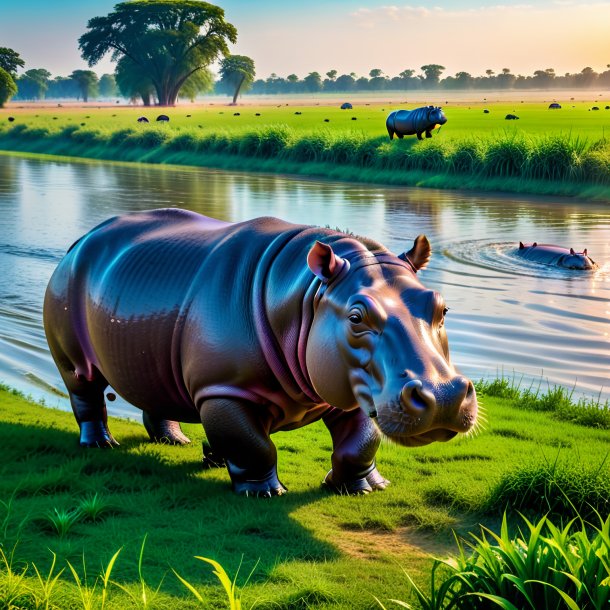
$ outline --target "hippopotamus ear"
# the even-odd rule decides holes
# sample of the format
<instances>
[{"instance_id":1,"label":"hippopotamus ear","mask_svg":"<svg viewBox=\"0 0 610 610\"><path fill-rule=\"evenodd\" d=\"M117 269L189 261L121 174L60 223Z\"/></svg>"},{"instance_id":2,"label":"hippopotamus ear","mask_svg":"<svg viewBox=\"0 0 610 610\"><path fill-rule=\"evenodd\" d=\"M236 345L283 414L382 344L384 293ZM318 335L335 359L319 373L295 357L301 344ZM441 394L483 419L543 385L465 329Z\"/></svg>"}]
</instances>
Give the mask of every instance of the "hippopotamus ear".
<instances>
[{"instance_id":1,"label":"hippopotamus ear","mask_svg":"<svg viewBox=\"0 0 610 610\"><path fill-rule=\"evenodd\" d=\"M322 281L326 282L341 270L343 266L343 259L337 256L330 245L317 241L310 250L307 257L307 263L311 271Z\"/></svg>"},{"instance_id":2,"label":"hippopotamus ear","mask_svg":"<svg viewBox=\"0 0 610 610\"><path fill-rule=\"evenodd\" d=\"M583 255L588 256L588 250L586 247L583 251Z\"/></svg>"},{"instance_id":3,"label":"hippopotamus ear","mask_svg":"<svg viewBox=\"0 0 610 610\"><path fill-rule=\"evenodd\" d=\"M431 249L429 241L425 235L419 235L414 241L414 245L410 250L399 255L399 258L408 262L412 265L416 272L426 266L429 261L431 254Z\"/></svg>"},{"instance_id":4,"label":"hippopotamus ear","mask_svg":"<svg viewBox=\"0 0 610 610\"><path fill-rule=\"evenodd\" d=\"M575 254L575 252L573 248L570 248L570 254L573 255Z\"/></svg>"},{"instance_id":5,"label":"hippopotamus ear","mask_svg":"<svg viewBox=\"0 0 610 610\"><path fill-rule=\"evenodd\" d=\"M523 243L521 242L519 242L519 249L524 249L525 247Z\"/></svg>"}]
</instances>

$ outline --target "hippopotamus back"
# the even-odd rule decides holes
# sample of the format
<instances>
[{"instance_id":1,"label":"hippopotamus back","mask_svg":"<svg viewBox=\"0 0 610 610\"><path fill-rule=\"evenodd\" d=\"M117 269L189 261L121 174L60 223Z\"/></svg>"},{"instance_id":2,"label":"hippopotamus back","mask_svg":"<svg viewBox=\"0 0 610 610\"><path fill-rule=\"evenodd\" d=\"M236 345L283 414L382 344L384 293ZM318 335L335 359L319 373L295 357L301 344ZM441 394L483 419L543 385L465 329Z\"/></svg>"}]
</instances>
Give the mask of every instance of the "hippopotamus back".
<instances>
[{"instance_id":1,"label":"hippopotamus back","mask_svg":"<svg viewBox=\"0 0 610 610\"><path fill-rule=\"evenodd\" d=\"M535 242L531 244L524 244L520 242L519 247L515 252L516 255L527 260L551 266L569 269L580 270L592 270L597 268L597 264L588 256L588 250L584 248L583 252L577 252L572 248L567 248L560 246L549 244L539 244Z\"/></svg>"},{"instance_id":2,"label":"hippopotamus back","mask_svg":"<svg viewBox=\"0 0 610 610\"><path fill-rule=\"evenodd\" d=\"M418 139L422 139L422 133L426 133L427 138L431 137L431 130L437 126L441 126L447 122L447 118L440 107L429 106L413 109L415 110L397 110L390 113L387 118L386 125L390 139L393 139L395 133L401 139L406 135L417 135Z\"/></svg>"}]
</instances>

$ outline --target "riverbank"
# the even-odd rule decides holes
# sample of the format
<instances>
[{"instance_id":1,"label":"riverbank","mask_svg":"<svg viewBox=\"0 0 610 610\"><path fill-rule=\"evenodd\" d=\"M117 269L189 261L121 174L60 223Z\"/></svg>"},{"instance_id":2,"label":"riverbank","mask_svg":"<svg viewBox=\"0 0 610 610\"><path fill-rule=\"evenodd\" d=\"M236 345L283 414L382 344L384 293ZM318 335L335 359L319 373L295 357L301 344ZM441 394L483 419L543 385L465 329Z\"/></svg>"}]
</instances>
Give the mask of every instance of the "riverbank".
<instances>
[{"instance_id":1,"label":"riverbank","mask_svg":"<svg viewBox=\"0 0 610 610\"><path fill-rule=\"evenodd\" d=\"M193 442L184 448L150 444L140 423L111 418L110 427L122 446L112 451L84 451L77 446L77 427L71 414L38 406L4 387L0 389L0 438L4 456L0 489L0 540L7 562L0 561L0 605L26 607L34 603L59 607L85 607L84 599L104 600L107 609L145 605L151 608L200 608L200 604L177 577L176 573L193 585L210 607L225 607L226 597L208 565L193 557L197 555L219 561L242 589L243 607L288 608L306 607L366 610L375 607L374 595L388 605L387 599L416 600L402 568L426 589L433 556L443 558L458 554L451 530L463 536L478 532L479 522L497 531L505 506L516 508L530 517L549 513L553 519L569 518L573 507L589 509L588 504L608 515L610 486L606 462L610 445L606 430L556 420L558 414L490 395L510 391L510 383L479 388L488 421L476 435L411 450L383 443L378 455L378 467L393 483L385 492L362 497L336 497L319 488L329 464L331 449L327 431L320 423L273 437L277 446L280 476L290 491L285 497L264 501L233 496L225 470L201 470L201 426L183 426ZM515 513L508 513L511 526L523 524ZM48 575L54 586L44 587Z\"/></svg>"},{"instance_id":2,"label":"riverbank","mask_svg":"<svg viewBox=\"0 0 610 610\"><path fill-rule=\"evenodd\" d=\"M0 150L47 154L105 160L167 164L320 177L349 182L579 197L610 202L610 141L605 138L606 125L610 131L610 111L591 112L590 103L579 102L561 114L551 114L545 104L527 104L519 108L520 121L504 122L504 114L512 104L479 102L475 107L457 106L446 112L453 120L432 138L420 142L414 137L390 141L384 131L386 109L378 104L345 112L336 108L304 107L238 107L225 111L209 107L198 114L184 114L183 108L167 110L170 121L164 124L136 123L136 115L144 109L115 109L99 108L81 117L74 109L46 109L33 116L31 110L22 110L11 123L1 123ZM488 115L482 114L485 105L492 107Z\"/></svg>"}]
</instances>

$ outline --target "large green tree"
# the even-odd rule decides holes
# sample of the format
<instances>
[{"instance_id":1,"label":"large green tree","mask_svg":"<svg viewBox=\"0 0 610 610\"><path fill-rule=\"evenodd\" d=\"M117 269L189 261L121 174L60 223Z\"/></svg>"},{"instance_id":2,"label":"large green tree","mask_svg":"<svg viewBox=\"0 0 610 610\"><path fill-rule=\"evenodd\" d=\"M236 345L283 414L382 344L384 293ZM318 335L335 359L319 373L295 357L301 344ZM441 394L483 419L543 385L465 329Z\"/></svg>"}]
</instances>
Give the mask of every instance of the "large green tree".
<instances>
[{"instance_id":1,"label":"large green tree","mask_svg":"<svg viewBox=\"0 0 610 610\"><path fill-rule=\"evenodd\" d=\"M446 69L444 66L437 64L427 64L420 68L424 73L423 84L432 88L434 88L438 86L442 72Z\"/></svg>"},{"instance_id":2,"label":"large green tree","mask_svg":"<svg viewBox=\"0 0 610 610\"><path fill-rule=\"evenodd\" d=\"M84 102L88 102L89 97L96 97L98 93L98 78L94 71L87 70L75 70L70 74L69 78L75 82L82 97Z\"/></svg>"},{"instance_id":3,"label":"large green tree","mask_svg":"<svg viewBox=\"0 0 610 610\"><path fill-rule=\"evenodd\" d=\"M45 69L29 69L22 76L18 78L16 82L18 89L18 97L22 99L32 99L36 100L44 98L49 86L49 81L51 76L50 72Z\"/></svg>"},{"instance_id":4,"label":"large green tree","mask_svg":"<svg viewBox=\"0 0 610 610\"><path fill-rule=\"evenodd\" d=\"M133 101L140 97L144 106L151 106L155 93L155 89L152 81L147 75L143 74L139 66L128 57L124 56L118 60L115 72L115 79L121 95Z\"/></svg>"},{"instance_id":5,"label":"large green tree","mask_svg":"<svg viewBox=\"0 0 610 610\"><path fill-rule=\"evenodd\" d=\"M117 92L117 88L115 76L112 74L104 74L100 77L99 84L99 92L100 96L108 98L111 97L116 96Z\"/></svg>"},{"instance_id":6,"label":"large green tree","mask_svg":"<svg viewBox=\"0 0 610 610\"><path fill-rule=\"evenodd\" d=\"M25 67L25 62L20 57L19 53L9 48L4 47L0 47L0 67L7 72L14 78L19 67Z\"/></svg>"},{"instance_id":7,"label":"large green tree","mask_svg":"<svg viewBox=\"0 0 610 610\"><path fill-rule=\"evenodd\" d=\"M4 104L12 97L17 93L17 87L14 80L11 75L7 71L0 67L0 108L4 107Z\"/></svg>"},{"instance_id":8,"label":"large green tree","mask_svg":"<svg viewBox=\"0 0 610 610\"><path fill-rule=\"evenodd\" d=\"M254 62L250 57L239 55L231 55L226 57L221 61L220 68L220 88L230 91L233 96L232 104L236 104L237 99L240 93L248 90L251 86L254 80L255 74L255 67Z\"/></svg>"},{"instance_id":9,"label":"large green tree","mask_svg":"<svg viewBox=\"0 0 610 610\"><path fill-rule=\"evenodd\" d=\"M133 0L117 4L112 12L103 17L95 17L88 22L88 31L79 38L79 45L82 56L92 67L109 52L115 62L126 56L153 83L160 106L174 105L181 87L191 75L207 66L221 55L229 55L227 42L236 43L237 32L234 26L225 21L223 9L214 5L196 0Z\"/></svg>"}]
</instances>

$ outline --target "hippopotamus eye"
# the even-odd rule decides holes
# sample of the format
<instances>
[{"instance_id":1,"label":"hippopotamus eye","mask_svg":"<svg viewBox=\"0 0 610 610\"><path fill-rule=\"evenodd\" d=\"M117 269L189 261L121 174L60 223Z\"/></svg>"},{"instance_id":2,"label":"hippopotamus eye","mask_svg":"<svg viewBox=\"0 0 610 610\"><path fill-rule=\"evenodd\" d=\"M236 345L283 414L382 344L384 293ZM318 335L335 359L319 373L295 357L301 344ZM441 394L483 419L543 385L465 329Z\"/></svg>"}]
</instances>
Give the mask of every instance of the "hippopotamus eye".
<instances>
[{"instance_id":1,"label":"hippopotamus eye","mask_svg":"<svg viewBox=\"0 0 610 610\"><path fill-rule=\"evenodd\" d=\"M358 324L363 321L362 320L362 314L357 311L353 311L355 312L351 312L348 318L349 320L352 324Z\"/></svg>"}]
</instances>

